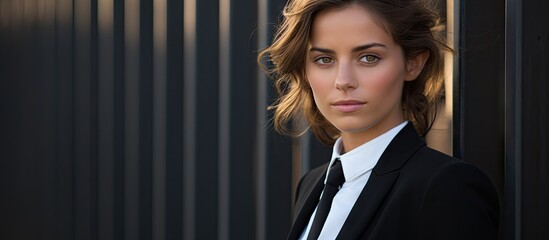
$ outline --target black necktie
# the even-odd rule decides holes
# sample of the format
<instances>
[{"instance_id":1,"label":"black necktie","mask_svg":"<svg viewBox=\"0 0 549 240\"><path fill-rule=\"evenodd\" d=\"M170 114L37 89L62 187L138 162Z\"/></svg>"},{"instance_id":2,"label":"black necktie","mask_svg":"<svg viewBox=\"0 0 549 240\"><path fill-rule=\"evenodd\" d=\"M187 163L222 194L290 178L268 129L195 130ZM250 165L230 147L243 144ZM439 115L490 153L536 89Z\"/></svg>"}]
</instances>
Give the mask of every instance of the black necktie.
<instances>
[{"instance_id":1,"label":"black necktie","mask_svg":"<svg viewBox=\"0 0 549 240\"><path fill-rule=\"evenodd\" d=\"M339 159L337 159L330 169L329 172L328 178L324 187L323 193L317 208L315 217L312 224L311 228L309 232L307 240L314 240L318 239L327 217L331 207L333 198L336 194L341 186L345 181L345 180L341 163Z\"/></svg>"}]
</instances>

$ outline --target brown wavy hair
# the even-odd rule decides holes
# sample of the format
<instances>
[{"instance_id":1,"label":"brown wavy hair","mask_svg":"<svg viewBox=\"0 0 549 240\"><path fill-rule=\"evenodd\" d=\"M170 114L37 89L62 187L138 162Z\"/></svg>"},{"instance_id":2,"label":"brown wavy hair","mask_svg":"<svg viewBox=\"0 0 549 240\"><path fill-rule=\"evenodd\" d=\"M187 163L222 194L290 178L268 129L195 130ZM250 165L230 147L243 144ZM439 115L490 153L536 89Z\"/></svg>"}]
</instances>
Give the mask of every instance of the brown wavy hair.
<instances>
[{"instance_id":1,"label":"brown wavy hair","mask_svg":"<svg viewBox=\"0 0 549 240\"><path fill-rule=\"evenodd\" d=\"M405 81L402 96L402 102L404 117L413 123L419 133L423 136L429 131L434 122L436 115L436 105L442 95L444 60L443 55L444 51L453 51L447 46L442 32L444 28L439 15L431 2L424 0L289 0L283 11L283 19L278 27L273 41L271 45L259 52L258 62L263 69L275 80L274 84L279 95L278 99L268 108L274 111L274 127L279 133L296 136L305 130L292 128L289 123L293 120L306 120L310 129L319 140L325 144L330 145L334 143L340 133L319 111L314 101L312 91L307 80L305 72L306 55L312 23L316 14L321 11L331 8L339 8L354 4L362 6L373 12L378 18L379 22L393 38L396 43L402 47L405 58L410 59L426 51L430 53L422 71L414 81ZM269 60L266 64L261 61L265 58Z\"/></svg>"}]
</instances>

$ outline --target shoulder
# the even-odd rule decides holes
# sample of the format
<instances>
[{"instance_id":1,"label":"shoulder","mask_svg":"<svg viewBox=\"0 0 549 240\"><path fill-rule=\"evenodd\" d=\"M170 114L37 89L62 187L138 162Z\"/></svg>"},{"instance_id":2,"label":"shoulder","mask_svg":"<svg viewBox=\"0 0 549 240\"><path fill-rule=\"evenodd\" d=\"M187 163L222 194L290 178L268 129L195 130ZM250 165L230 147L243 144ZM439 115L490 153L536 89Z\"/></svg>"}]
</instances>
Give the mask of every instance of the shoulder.
<instances>
[{"instance_id":1,"label":"shoulder","mask_svg":"<svg viewBox=\"0 0 549 240\"><path fill-rule=\"evenodd\" d=\"M473 176L474 177L487 178L483 171L471 164L462 160L437 151L426 146L423 146L414 153L403 167L404 170L408 168L421 172L432 178L447 177L449 173L454 173L453 177Z\"/></svg>"},{"instance_id":2,"label":"shoulder","mask_svg":"<svg viewBox=\"0 0 549 240\"><path fill-rule=\"evenodd\" d=\"M468 239L494 239L497 235L499 216L499 199L496 191L492 183L485 173L477 167L469 163L425 147L418 151L409 164L416 162L427 171L423 181L424 187L421 193L421 226L424 234L440 237L445 234L452 233L456 236L462 236Z\"/></svg>"},{"instance_id":3,"label":"shoulder","mask_svg":"<svg viewBox=\"0 0 549 240\"><path fill-rule=\"evenodd\" d=\"M449 158L445 161L441 161L431 172L431 176L426 185L426 197L438 198L445 197L452 198L452 196L459 196L463 199L469 197L482 199L490 202L490 205L498 205L498 199L496 191L489 177L480 169L474 165L459 159L453 158Z\"/></svg>"},{"instance_id":4,"label":"shoulder","mask_svg":"<svg viewBox=\"0 0 549 240\"><path fill-rule=\"evenodd\" d=\"M443 188L449 191L454 191L458 190L458 185L462 187L469 186L481 186L486 188L487 190L495 192L492 182L484 172L476 166L457 158L452 157L428 147L424 146L417 151L409 160L403 168L403 172L410 171L418 178L424 179L425 188Z\"/></svg>"},{"instance_id":5,"label":"shoulder","mask_svg":"<svg viewBox=\"0 0 549 240\"><path fill-rule=\"evenodd\" d=\"M444 154L428 148L424 153L435 157L425 158L425 161L431 162L433 166L430 170L430 177L427 183L427 190L431 192L436 192L438 196L445 194L458 194L461 196L466 196L471 193L474 192L488 198L485 199L497 198L497 194L491 181L487 175L480 169L476 166L470 163L464 161Z\"/></svg>"},{"instance_id":6,"label":"shoulder","mask_svg":"<svg viewBox=\"0 0 549 240\"><path fill-rule=\"evenodd\" d=\"M454 164L458 163L462 163L464 162L460 159L450 156L446 154L433 149L427 146L423 146L417 150L415 154L411 157L412 163L427 165L430 165L434 167L443 167Z\"/></svg>"}]
</instances>

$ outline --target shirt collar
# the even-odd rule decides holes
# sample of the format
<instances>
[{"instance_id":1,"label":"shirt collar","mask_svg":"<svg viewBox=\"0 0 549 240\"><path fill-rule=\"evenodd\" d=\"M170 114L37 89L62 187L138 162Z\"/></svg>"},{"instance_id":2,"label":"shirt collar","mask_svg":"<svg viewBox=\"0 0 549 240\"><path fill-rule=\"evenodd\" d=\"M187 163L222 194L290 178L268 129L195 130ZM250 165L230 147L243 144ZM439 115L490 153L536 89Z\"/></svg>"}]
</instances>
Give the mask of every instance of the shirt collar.
<instances>
[{"instance_id":1,"label":"shirt collar","mask_svg":"<svg viewBox=\"0 0 549 240\"><path fill-rule=\"evenodd\" d=\"M392 140L406 125L409 121L404 121L404 122L379 136L346 153L342 154L341 155L342 143L341 137L337 139L333 147L332 157L330 163L330 167L338 157L341 160L345 181L348 182L352 181L358 177L373 169L386 148ZM330 168L329 167L326 175L325 182L326 183L327 176Z\"/></svg>"}]
</instances>

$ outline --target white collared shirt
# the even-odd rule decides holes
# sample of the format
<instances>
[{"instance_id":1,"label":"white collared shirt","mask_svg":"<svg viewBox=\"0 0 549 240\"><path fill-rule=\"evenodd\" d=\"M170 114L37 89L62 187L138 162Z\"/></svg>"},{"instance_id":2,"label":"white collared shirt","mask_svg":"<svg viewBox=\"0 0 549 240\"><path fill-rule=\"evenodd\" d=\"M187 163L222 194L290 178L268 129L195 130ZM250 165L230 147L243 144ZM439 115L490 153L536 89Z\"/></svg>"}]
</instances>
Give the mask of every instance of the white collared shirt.
<instances>
[{"instance_id":1,"label":"white collared shirt","mask_svg":"<svg viewBox=\"0 0 549 240\"><path fill-rule=\"evenodd\" d=\"M372 170L377 163L382 154L393 139L404 127L409 121L405 121L387 132L356 148L344 154L340 154L342 141L339 137L334 144L332 156L330 163L330 167L338 157L341 160L345 181L341 188L334 197L330 211L327 217L323 228L318 239L335 239L342 227L346 219L366 184L371 174ZM314 218L316 214L316 208L309 220L308 224L299 239L307 239ZM326 183L328 173L327 171L324 183Z\"/></svg>"}]
</instances>

